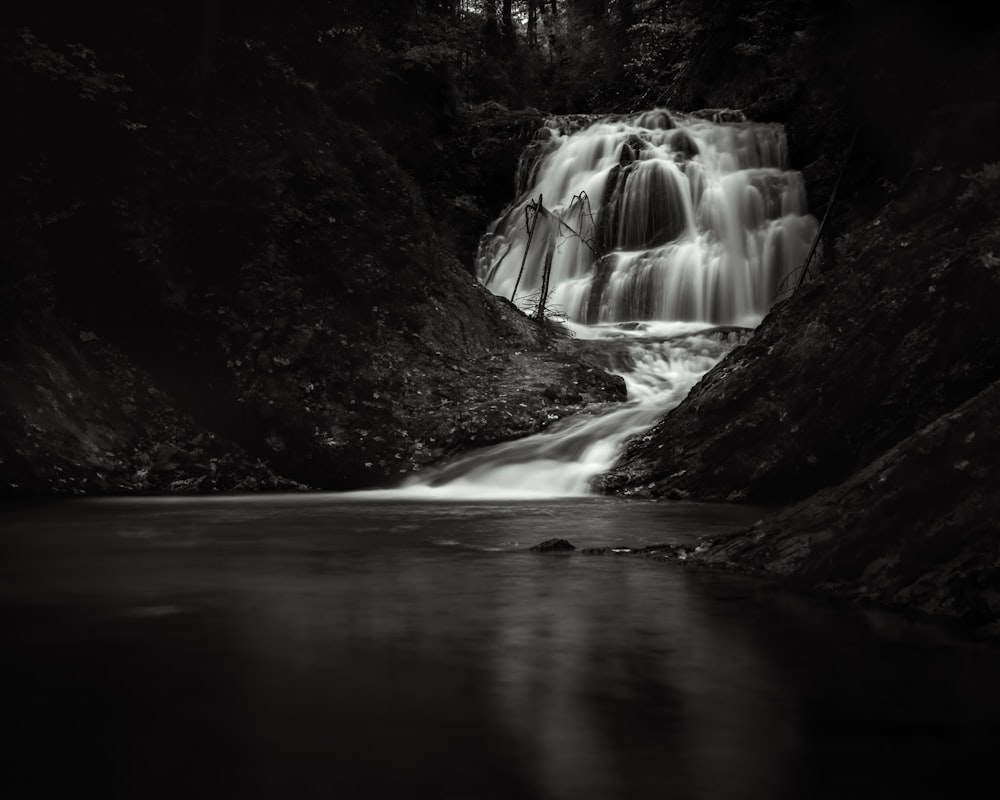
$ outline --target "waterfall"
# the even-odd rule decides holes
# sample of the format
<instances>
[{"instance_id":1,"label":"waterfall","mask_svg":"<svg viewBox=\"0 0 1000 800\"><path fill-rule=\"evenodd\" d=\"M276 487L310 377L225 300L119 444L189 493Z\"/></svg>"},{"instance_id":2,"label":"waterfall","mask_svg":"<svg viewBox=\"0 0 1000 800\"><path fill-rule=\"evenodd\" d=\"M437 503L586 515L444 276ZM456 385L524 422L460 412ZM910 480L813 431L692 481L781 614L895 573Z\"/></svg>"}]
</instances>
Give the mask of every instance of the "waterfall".
<instances>
[{"instance_id":1,"label":"waterfall","mask_svg":"<svg viewBox=\"0 0 1000 800\"><path fill-rule=\"evenodd\" d=\"M477 257L478 277L490 290L529 311L536 307L546 287L545 308L561 316L577 336L594 339L629 337L628 357L618 372L626 382L629 401L602 415L582 415L564 420L543 433L477 451L411 481L404 490L412 495L472 497L572 495L586 493L592 478L611 467L628 440L643 433L683 399L693 384L731 348L705 330L717 325L756 326L767 311L782 280L804 260L818 227L807 211L805 188L800 174L788 169L787 139L781 126L734 121L715 122L658 108L637 116L600 119L582 128L579 117L551 120L525 151L518 169L518 198L484 235Z\"/></svg>"},{"instance_id":2,"label":"waterfall","mask_svg":"<svg viewBox=\"0 0 1000 800\"><path fill-rule=\"evenodd\" d=\"M787 169L787 142L781 126L741 122L719 123L658 109L632 118L603 119L582 130L565 132L558 119L549 122L523 156L518 170L520 198L490 227L477 256L478 275L488 288L528 309L543 286L545 264L551 256L548 305L557 309L574 322L589 324L643 320L684 320L718 324L755 325L767 310L782 279L802 261L816 232L816 220L807 214L804 184L798 172ZM540 206L545 214L531 213Z\"/></svg>"}]
</instances>

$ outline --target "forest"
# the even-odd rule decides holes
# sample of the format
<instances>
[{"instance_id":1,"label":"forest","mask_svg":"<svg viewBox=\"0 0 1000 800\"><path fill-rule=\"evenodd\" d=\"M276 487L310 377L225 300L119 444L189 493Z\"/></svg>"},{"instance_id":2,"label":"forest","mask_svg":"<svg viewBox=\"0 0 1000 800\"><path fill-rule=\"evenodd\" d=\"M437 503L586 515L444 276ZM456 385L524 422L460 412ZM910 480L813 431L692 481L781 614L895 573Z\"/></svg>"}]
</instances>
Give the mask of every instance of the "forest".
<instances>
[{"instance_id":1,"label":"forest","mask_svg":"<svg viewBox=\"0 0 1000 800\"><path fill-rule=\"evenodd\" d=\"M464 452L532 434L588 405L619 403L624 389L593 348L575 347L483 289L473 273L479 237L512 200L519 156L554 115L630 115L656 108L782 124L791 162L806 180L811 214L824 219L821 257L801 287L599 479L597 490L634 496L762 504L782 509L754 530L719 539L696 556L708 564L786 577L807 587L952 618L980 632L1000 632L998 407L1000 396L1000 155L996 141L999 12L986 5L814 0L541 0L231 3L224 0L137 0L71 8L47 1L7 5L0 41L7 144L0 158L0 496L11 502L58 496L368 488L389 485Z\"/></svg>"}]
</instances>

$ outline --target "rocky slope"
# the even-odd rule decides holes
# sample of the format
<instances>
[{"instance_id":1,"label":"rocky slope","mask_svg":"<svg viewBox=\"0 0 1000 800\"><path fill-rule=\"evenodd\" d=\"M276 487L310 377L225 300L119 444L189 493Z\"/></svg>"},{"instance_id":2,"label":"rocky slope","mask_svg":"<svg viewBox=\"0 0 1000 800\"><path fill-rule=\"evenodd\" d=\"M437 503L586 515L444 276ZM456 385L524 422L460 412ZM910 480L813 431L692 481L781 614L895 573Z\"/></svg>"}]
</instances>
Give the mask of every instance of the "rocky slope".
<instances>
[{"instance_id":1,"label":"rocky slope","mask_svg":"<svg viewBox=\"0 0 1000 800\"><path fill-rule=\"evenodd\" d=\"M338 81L321 82L321 53L311 61L288 45L307 41L306 34L250 13L215 32L212 71L189 69L206 55L190 51L189 17L153 3L122 9L118 27L104 19L38 14L37 25L5 28L2 41L3 79L14 143L3 155L0 298L0 495L128 491L201 491L312 486L342 489L384 484L458 450L535 432L573 409L622 397L623 385L593 360L480 288L455 254L470 251L470 232L509 198L520 142L537 128L537 113L503 114L487 104L468 116L447 105L408 116L418 144L438 135L427 152L392 155L382 143L391 114L364 128ZM430 66L415 65L381 100L439 87ZM449 146L483 168L444 185L427 179L447 160ZM427 178L426 196L412 176Z\"/></svg>"},{"instance_id":2,"label":"rocky slope","mask_svg":"<svg viewBox=\"0 0 1000 800\"><path fill-rule=\"evenodd\" d=\"M999 181L981 190L966 180L953 181L934 171L919 174L870 221L842 239L841 268L825 273L773 308L748 344L735 350L694 388L685 401L631 448L604 484L606 488L647 496L675 496L781 504L840 481L944 413L948 413L1000 377L1000 268L1000 227L995 216ZM919 214L907 202L914 194L920 195Z\"/></svg>"},{"instance_id":3,"label":"rocky slope","mask_svg":"<svg viewBox=\"0 0 1000 800\"><path fill-rule=\"evenodd\" d=\"M790 580L793 585L830 592L848 598L957 620L981 634L1000 636L1000 496L995 489L1000 466L997 432L1000 428L1000 382L996 382L959 407L911 435L843 482L756 524L751 530L705 543L683 556L691 563L753 571Z\"/></svg>"}]
</instances>

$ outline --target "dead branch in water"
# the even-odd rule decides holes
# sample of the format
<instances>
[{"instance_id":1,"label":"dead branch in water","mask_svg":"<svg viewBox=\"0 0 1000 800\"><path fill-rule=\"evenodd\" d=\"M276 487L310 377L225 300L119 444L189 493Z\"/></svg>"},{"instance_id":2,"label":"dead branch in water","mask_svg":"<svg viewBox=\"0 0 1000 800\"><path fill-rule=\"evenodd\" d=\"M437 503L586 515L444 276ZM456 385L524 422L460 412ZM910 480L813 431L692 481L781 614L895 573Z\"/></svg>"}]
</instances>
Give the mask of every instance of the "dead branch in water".
<instances>
[{"instance_id":1,"label":"dead branch in water","mask_svg":"<svg viewBox=\"0 0 1000 800\"><path fill-rule=\"evenodd\" d=\"M601 257L593 242L586 237L580 232L567 223L561 214L551 212L543 207L539 211L552 219L554 219L559 226L566 229L580 240L596 257ZM585 191L581 191L578 195L574 196L566 210L571 212L577 204L582 209L585 204L587 211L586 216L590 219L592 229L597 229L594 221L592 208L590 204L589 198ZM581 218L584 214L581 210Z\"/></svg>"},{"instance_id":2,"label":"dead branch in water","mask_svg":"<svg viewBox=\"0 0 1000 800\"><path fill-rule=\"evenodd\" d=\"M538 213L538 208L544 208L542 204L543 196L540 194L537 204L534 201L525 207L525 222L528 233L528 237L524 253L517 278L510 299L513 302L522 277L527 258L530 248ZM530 215L533 210L534 214Z\"/></svg>"},{"instance_id":3,"label":"dead branch in water","mask_svg":"<svg viewBox=\"0 0 1000 800\"><path fill-rule=\"evenodd\" d=\"M538 200L527 203L524 208L526 229L528 233L528 237L517 278L510 299L513 302L521 282L539 216L554 221L560 229L564 228L579 239L597 258L601 257L593 242L564 220L562 213L548 210L543 203L543 195L540 194ZM566 212L578 211L581 218L590 218L591 228L596 230L592 208L586 192L580 191L566 208ZM555 246L555 242L550 240L549 248L546 253L542 279L542 298L538 318L544 313L544 305L549 293L548 289L549 279ZM490 272L491 278L500 263L510 250L511 244Z\"/></svg>"}]
</instances>

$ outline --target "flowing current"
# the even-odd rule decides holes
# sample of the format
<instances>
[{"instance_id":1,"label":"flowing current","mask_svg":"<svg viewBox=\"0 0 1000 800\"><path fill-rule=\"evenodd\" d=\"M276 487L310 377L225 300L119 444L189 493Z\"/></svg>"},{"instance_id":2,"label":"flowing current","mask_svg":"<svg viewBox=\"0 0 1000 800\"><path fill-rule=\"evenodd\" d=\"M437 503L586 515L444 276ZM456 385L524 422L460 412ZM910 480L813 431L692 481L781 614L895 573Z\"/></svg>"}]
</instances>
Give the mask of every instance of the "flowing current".
<instances>
[{"instance_id":1,"label":"flowing current","mask_svg":"<svg viewBox=\"0 0 1000 800\"><path fill-rule=\"evenodd\" d=\"M626 441L641 434L683 399L693 384L731 349L712 329L721 326L755 327L767 311L783 279L803 262L818 227L808 212L802 175L789 169L786 138L781 126L734 121L734 112L716 113L716 121L657 109L636 116L582 121L579 117L551 119L523 154L518 171L518 199L490 226L478 253L478 277L494 293L512 300L526 312L559 318L581 339L629 338L628 355L617 372L626 382L629 402L604 415L581 415L557 424L544 433L482 450L416 481L407 491L452 496L551 496L585 494L593 477L613 466Z\"/></svg>"}]
</instances>

